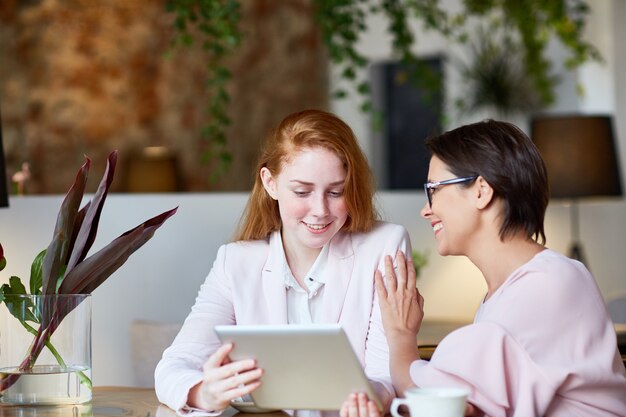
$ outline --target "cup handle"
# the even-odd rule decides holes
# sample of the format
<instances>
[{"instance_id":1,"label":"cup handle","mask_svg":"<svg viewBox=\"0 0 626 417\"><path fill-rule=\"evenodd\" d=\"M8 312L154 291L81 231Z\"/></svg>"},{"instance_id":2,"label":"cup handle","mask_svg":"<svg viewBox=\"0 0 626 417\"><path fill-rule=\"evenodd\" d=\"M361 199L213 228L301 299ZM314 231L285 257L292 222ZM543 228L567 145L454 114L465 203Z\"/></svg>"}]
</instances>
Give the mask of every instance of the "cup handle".
<instances>
[{"instance_id":1,"label":"cup handle","mask_svg":"<svg viewBox=\"0 0 626 417\"><path fill-rule=\"evenodd\" d=\"M391 414L395 417L404 417L398 412L398 408L402 405L408 405L407 399L395 398L392 402L390 409Z\"/></svg>"}]
</instances>

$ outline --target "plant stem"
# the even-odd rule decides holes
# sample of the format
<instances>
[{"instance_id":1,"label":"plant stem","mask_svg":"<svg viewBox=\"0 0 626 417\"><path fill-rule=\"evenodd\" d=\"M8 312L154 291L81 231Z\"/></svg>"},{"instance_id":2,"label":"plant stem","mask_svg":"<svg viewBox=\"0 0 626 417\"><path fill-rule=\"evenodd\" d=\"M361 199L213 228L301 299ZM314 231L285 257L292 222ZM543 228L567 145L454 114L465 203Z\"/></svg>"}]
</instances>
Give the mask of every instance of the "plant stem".
<instances>
[{"instance_id":1,"label":"plant stem","mask_svg":"<svg viewBox=\"0 0 626 417\"><path fill-rule=\"evenodd\" d=\"M70 308L64 314L62 309L57 307L65 307L62 305L58 306L55 304L55 309L47 325L43 323L37 331L24 321L20 321L27 331L35 336L35 337L27 355L18 368L21 371L31 370L45 345L54 356L59 364L64 368L67 368L64 361L56 349L50 342L51 336L58 327L63 319L75 306L65 306ZM21 374L7 374L0 379L0 393L12 386L19 378ZM86 385L92 391L92 382L81 370L77 374L82 384Z\"/></svg>"}]
</instances>

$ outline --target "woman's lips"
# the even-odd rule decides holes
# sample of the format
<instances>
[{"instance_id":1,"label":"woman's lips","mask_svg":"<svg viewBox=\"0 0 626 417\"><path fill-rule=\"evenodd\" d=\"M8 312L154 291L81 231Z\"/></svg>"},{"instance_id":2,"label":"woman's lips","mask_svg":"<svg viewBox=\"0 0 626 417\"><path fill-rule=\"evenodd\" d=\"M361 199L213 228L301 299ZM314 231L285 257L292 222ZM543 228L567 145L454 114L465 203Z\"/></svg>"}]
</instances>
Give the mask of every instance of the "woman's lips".
<instances>
[{"instance_id":1,"label":"woman's lips","mask_svg":"<svg viewBox=\"0 0 626 417\"><path fill-rule=\"evenodd\" d=\"M329 227L332 223L320 224L314 224L303 222L307 228L311 233L318 234L324 233Z\"/></svg>"}]
</instances>

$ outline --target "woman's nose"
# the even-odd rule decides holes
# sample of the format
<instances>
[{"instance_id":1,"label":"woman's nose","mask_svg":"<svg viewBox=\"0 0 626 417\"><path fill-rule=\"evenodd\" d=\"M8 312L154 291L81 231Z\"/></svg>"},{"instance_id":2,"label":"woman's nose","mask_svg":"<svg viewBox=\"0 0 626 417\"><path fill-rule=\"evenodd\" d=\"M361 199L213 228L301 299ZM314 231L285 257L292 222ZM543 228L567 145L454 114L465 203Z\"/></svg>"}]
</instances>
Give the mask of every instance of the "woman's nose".
<instances>
[{"instance_id":1,"label":"woman's nose","mask_svg":"<svg viewBox=\"0 0 626 417\"><path fill-rule=\"evenodd\" d=\"M323 196L318 196L320 197L316 198L313 204L313 214L317 216L324 216L328 214L328 204L327 199Z\"/></svg>"},{"instance_id":2,"label":"woman's nose","mask_svg":"<svg viewBox=\"0 0 626 417\"><path fill-rule=\"evenodd\" d=\"M420 211L420 215L424 218L427 218L431 216L432 214L432 209L428 203L429 202L426 202L423 207Z\"/></svg>"}]
</instances>

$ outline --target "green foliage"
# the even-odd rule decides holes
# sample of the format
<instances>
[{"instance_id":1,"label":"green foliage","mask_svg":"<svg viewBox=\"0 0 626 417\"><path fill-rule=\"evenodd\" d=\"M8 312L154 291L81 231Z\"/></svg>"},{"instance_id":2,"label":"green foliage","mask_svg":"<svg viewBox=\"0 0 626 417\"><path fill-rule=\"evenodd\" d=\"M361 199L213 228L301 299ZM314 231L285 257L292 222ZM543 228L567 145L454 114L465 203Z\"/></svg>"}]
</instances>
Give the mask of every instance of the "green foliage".
<instances>
[{"instance_id":1,"label":"green foliage","mask_svg":"<svg viewBox=\"0 0 626 417\"><path fill-rule=\"evenodd\" d=\"M412 252L412 259L416 274L415 276L419 278L422 268L426 266L428 261L428 256L429 254L427 250L421 252L414 249Z\"/></svg>"},{"instance_id":2,"label":"green foliage","mask_svg":"<svg viewBox=\"0 0 626 417\"><path fill-rule=\"evenodd\" d=\"M547 104L542 98L537 90L533 88L531 81L524 69L522 51L519 44L514 41L498 24L494 24L487 28L483 27L479 30L475 40L471 45L473 61L468 64L459 64L464 82L464 89L456 103L458 109L462 112L471 112L484 108L503 116L511 115L517 112L526 112L539 109ZM556 77L551 77L551 83L557 83ZM498 32L498 40L493 36L493 32Z\"/></svg>"},{"instance_id":3,"label":"green foliage","mask_svg":"<svg viewBox=\"0 0 626 417\"><path fill-rule=\"evenodd\" d=\"M583 35L585 20L590 9L584 0L553 0L549 1L539 0L465 0L465 12L469 16L487 18L496 13L502 19L505 30L512 34L512 38L520 47L522 59L521 65L530 80L531 86L537 93L542 104L547 105L554 102L554 95L553 88L555 79L550 72L550 61L545 55L547 44L551 36L555 36L569 50L570 54L565 63L568 68L572 69L590 60L601 60L600 54L594 46L583 40Z\"/></svg>"},{"instance_id":4,"label":"green foliage","mask_svg":"<svg viewBox=\"0 0 626 417\"><path fill-rule=\"evenodd\" d=\"M9 284L3 284L0 289L3 295L3 299L10 313L20 321L25 326L27 326L25 322L30 321L36 323L40 322L33 311L34 306L28 298L19 297L17 296L27 294L26 289L19 278L15 276L11 276L9 280Z\"/></svg>"},{"instance_id":5,"label":"green foliage","mask_svg":"<svg viewBox=\"0 0 626 417\"><path fill-rule=\"evenodd\" d=\"M227 84L232 75L224 61L240 43L242 35L238 26L240 18L240 7L239 0L168 0L165 7L167 11L175 15L174 24L177 34L173 40L173 45L191 46L196 38L208 56L206 62L207 76L206 85L209 96L207 106L208 121L202 132L202 137L206 143L206 147L201 159L205 162L215 161L217 165L211 179L215 179L227 171L230 166L232 158L226 147L226 130L231 123L228 113L228 106L230 98L227 88Z\"/></svg>"},{"instance_id":6,"label":"green foliage","mask_svg":"<svg viewBox=\"0 0 626 417\"><path fill-rule=\"evenodd\" d=\"M342 78L355 85L361 96L366 98L361 103L361 108L368 108L372 105L369 101L369 91L366 80L357 76L358 70L366 67L368 60L355 48L359 39L359 35L368 29L365 22L368 11L368 4L364 1L343 1L315 0L315 19L321 30L322 36L328 50L329 59L339 68ZM348 96L348 92L343 87L339 87L331 94L336 98L343 98Z\"/></svg>"},{"instance_id":7,"label":"green foliage","mask_svg":"<svg viewBox=\"0 0 626 417\"><path fill-rule=\"evenodd\" d=\"M34 295L41 294L42 282L42 271L43 261L45 257L46 250L44 249L36 256L31 266L31 271L30 275L29 284L30 293Z\"/></svg>"},{"instance_id":8,"label":"green foliage","mask_svg":"<svg viewBox=\"0 0 626 417\"><path fill-rule=\"evenodd\" d=\"M486 75L493 76L512 60L517 60L518 69L507 73L505 82L512 83L514 87L500 83L493 85L494 89L475 101L492 100L489 104L495 107L502 105L504 113L529 107L530 102L548 105L554 101L554 86L557 79L550 72L550 62L544 53L550 36L555 36L571 53L566 62L567 68L574 68L590 60L600 60L598 50L583 40L584 23L590 7L582 0L464 0L458 13L450 14L440 6L440 0L312 0L317 10L317 18L332 61L343 69L341 73L343 78L351 82L366 104L369 97L368 92L358 87L364 82L356 73L355 69L365 67L369 62L356 48L360 35L368 29L365 23L366 13L380 14L389 22L388 29L394 54L401 62L411 68L413 82L426 87L432 91L441 91L441 86L425 66L420 65L413 51L418 40L409 28L410 19L417 19L425 29L435 31L446 37L450 42L464 44L474 37L472 19L482 22L491 20L495 17L501 20L506 46L501 46L495 61L490 68L483 67L474 72L465 69L464 74L466 79L481 83ZM487 36L491 51L483 49L475 51L481 64L487 64L485 60L501 40L489 32ZM335 93L335 97L345 97L349 94L343 89ZM507 51L516 51L512 59L503 59ZM460 103L465 110L472 108L473 103ZM518 93L527 96L517 100L511 96ZM503 88L509 88L508 97L503 97Z\"/></svg>"},{"instance_id":9,"label":"green foliage","mask_svg":"<svg viewBox=\"0 0 626 417\"><path fill-rule=\"evenodd\" d=\"M589 8L584 0L463 0L458 13L450 13L441 6L442 0L310 0L330 59L340 71L340 76L360 98L360 110L372 112L376 121L381 119L372 105L368 83L364 73L369 61L357 47L361 35L366 32L368 15L377 14L386 19L393 53L411 71L411 81L437 92L442 90L437 77L419 61L413 52L418 41L410 26L412 20L420 22L425 29L440 33L453 43L463 44L472 39L474 23L487 21L496 17L501 20L503 30L509 34L507 48L517 51L519 71L508 75L508 82L517 82L523 77L522 89L528 87L542 106L554 102L554 77L550 72L550 63L544 52L550 37L556 37L571 52L565 64L572 69L587 61L600 59L598 51L583 39L583 29ZM239 0L168 0L166 9L175 15L176 44L190 45L198 38L210 56L207 60L208 86L211 96L208 107L209 123L203 133L210 146L203 159L207 161L216 158L221 162L215 174L222 174L230 163L231 155L225 150L226 140L225 130L230 122L227 112L229 97L226 87L231 75L222 59L234 51L241 42ZM491 99L493 106L504 105L506 113L515 105L511 91L505 94L494 90L471 103L459 103L467 109ZM488 71L492 77L506 64L500 53ZM342 84L331 95L336 98L346 98L352 93ZM485 77L483 72L475 73L465 70L466 77ZM477 50L480 61L493 51ZM501 83L493 86L497 90L512 87ZM497 42L491 37L491 47Z\"/></svg>"}]
</instances>

